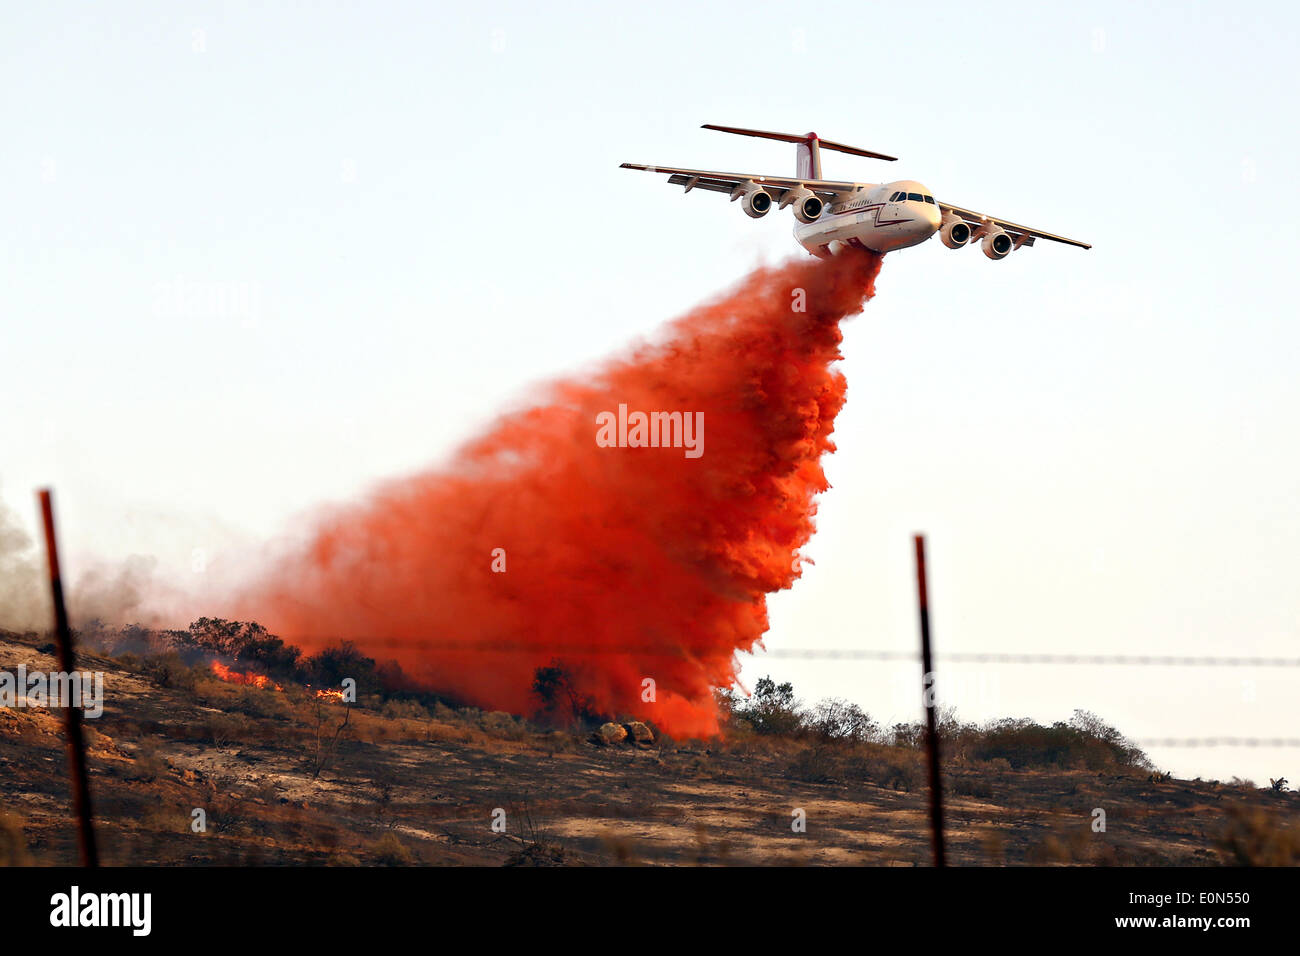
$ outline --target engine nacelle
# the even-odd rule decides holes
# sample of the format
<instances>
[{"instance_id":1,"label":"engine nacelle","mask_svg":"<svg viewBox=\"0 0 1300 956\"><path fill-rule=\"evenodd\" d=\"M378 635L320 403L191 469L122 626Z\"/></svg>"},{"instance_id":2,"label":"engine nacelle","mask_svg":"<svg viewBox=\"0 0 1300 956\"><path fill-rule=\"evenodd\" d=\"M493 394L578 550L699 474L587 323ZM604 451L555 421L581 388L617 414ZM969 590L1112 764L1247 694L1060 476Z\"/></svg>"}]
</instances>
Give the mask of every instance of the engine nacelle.
<instances>
[{"instance_id":1,"label":"engine nacelle","mask_svg":"<svg viewBox=\"0 0 1300 956\"><path fill-rule=\"evenodd\" d=\"M737 186L731 195L732 200L741 199L745 213L752 218L762 218L772 209L772 197L754 182L750 181Z\"/></svg>"},{"instance_id":2,"label":"engine nacelle","mask_svg":"<svg viewBox=\"0 0 1300 956\"><path fill-rule=\"evenodd\" d=\"M1004 231L1000 229L995 229L988 232L984 237L981 243L984 254L992 260L999 260L1005 258L1015 247L1013 239Z\"/></svg>"},{"instance_id":3,"label":"engine nacelle","mask_svg":"<svg viewBox=\"0 0 1300 956\"><path fill-rule=\"evenodd\" d=\"M951 250L961 248L969 242L972 236L972 231L969 223L956 216L948 216L941 227L940 238L944 245Z\"/></svg>"},{"instance_id":4,"label":"engine nacelle","mask_svg":"<svg viewBox=\"0 0 1300 956\"><path fill-rule=\"evenodd\" d=\"M780 208L784 208L789 205L793 205L795 218L802 223L806 224L816 221L821 215L824 209L824 203L816 194L804 187L800 186L787 191L780 204Z\"/></svg>"},{"instance_id":5,"label":"engine nacelle","mask_svg":"<svg viewBox=\"0 0 1300 956\"><path fill-rule=\"evenodd\" d=\"M747 215L753 218L761 218L769 212L772 206L772 197L760 188L745 195L742 201L743 208Z\"/></svg>"}]
</instances>

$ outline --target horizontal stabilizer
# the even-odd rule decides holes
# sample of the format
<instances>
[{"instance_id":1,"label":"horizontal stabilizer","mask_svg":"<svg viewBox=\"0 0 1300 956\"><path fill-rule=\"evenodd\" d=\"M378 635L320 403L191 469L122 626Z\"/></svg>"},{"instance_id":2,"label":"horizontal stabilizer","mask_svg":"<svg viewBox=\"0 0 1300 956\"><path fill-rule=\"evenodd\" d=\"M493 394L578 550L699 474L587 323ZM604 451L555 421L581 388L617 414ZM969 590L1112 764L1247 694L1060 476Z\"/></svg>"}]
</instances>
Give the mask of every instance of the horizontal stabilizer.
<instances>
[{"instance_id":1,"label":"horizontal stabilizer","mask_svg":"<svg viewBox=\"0 0 1300 956\"><path fill-rule=\"evenodd\" d=\"M846 145L822 139L814 133L799 135L707 124L703 124L702 128L742 135L800 144L814 141L822 148L859 156L889 161L895 161L897 157Z\"/></svg>"}]
</instances>

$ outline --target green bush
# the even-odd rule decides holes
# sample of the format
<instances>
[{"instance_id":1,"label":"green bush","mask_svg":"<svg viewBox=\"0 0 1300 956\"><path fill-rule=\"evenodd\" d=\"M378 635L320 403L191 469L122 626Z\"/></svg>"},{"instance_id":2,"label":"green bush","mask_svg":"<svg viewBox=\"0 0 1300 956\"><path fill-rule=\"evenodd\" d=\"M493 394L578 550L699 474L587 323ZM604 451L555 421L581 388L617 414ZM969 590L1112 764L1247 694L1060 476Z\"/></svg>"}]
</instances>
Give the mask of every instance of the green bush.
<instances>
[{"instance_id":1,"label":"green bush","mask_svg":"<svg viewBox=\"0 0 1300 956\"><path fill-rule=\"evenodd\" d=\"M357 695L376 693L382 686L377 672L375 659L365 656L351 641L345 641L337 646L328 648L301 662L300 672L303 681L316 688L339 689L343 680L349 678L355 680Z\"/></svg>"},{"instance_id":2,"label":"green bush","mask_svg":"<svg viewBox=\"0 0 1300 956\"><path fill-rule=\"evenodd\" d=\"M259 665L259 669L282 679L290 679L297 675L300 650L266 631L263 626L254 622L241 622L205 617L192 622L187 632L178 632L177 642L180 646L198 648Z\"/></svg>"},{"instance_id":3,"label":"green bush","mask_svg":"<svg viewBox=\"0 0 1300 956\"><path fill-rule=\"evenodd\" d=\"M1014 770L1043 767L1097 770L1119 768L1150 769L1150 761L1141 750L1129 742L1115 729L1086 711L1076 711L1071 720L1044 726L1027 719L1004 719L983 727L966 746L970 756L978 761L1006 760Z\"/></svg>"},{"instance_id":4,"label":"green bush","mask_svg":"<svg viewBox=\"0 0 1300 956\"><path fill-rule=\"evenodd\" d=\"M805 718L794 695L792 684L788 682L776 684L768 675L756 682L754 693L748 701L732 700L731 713L734 719L746 722L755 733L767 735L796 735L805 728Z\"/></svg>"}]
</instances>

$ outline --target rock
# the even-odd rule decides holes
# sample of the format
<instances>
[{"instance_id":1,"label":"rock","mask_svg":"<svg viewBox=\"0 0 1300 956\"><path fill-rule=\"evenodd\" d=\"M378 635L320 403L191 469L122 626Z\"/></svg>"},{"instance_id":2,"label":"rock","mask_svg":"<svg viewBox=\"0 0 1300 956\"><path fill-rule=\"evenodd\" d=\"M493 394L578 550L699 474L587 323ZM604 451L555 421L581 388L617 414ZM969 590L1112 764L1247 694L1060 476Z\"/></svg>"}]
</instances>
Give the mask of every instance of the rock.
<instances>
[{"instance_id":1,"label":"rock","mask_svg":"<svg viewBox=\"0 0 1300 956\"><path fill-rule=\"evenodd\" d=\"M628 734L627 730L621 725L612 722L603 724L594 735L598 743L605 745L612 745L623 742L627 738Z\"/></svg>"},{"instance_id":2,"label":"rock","mask_svg":"<svg viewBox=\"0 0 1300 956\"><path fill-rule=\"evenodd\" d=\"M624 725L627 734L635 744L650 744L654 742L654 737L653 733L645 723L638 721L634 721Z\"/></svg>"}]
</instances>

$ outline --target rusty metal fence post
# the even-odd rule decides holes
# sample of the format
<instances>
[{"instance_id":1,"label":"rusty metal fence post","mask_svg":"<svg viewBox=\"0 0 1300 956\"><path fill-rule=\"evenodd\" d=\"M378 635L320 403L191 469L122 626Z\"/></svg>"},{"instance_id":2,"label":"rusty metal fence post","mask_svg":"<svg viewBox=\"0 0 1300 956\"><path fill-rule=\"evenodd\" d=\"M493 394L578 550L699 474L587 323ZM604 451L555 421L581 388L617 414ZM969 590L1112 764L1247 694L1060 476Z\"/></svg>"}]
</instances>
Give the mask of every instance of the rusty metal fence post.
<instances>
[{"instance_id":1,"label":"rusty metal fence post","mask_svg":"<svg viewBox=\"0 0 1300 956\"><path fill-rule=\"evenodd\" d=\"M98 859L82 729L82 713L78 707L64 706L62 710L71 782L73 808L77 818L80 856L83 867L98 867ZM43 488L39 493L44 529L54 613L55 636L60 669L71 680L76 671L71 632L64 600L56 539L51 491Z\"/></svg>"},{"instance_id":2,"label":"rusty metal fence post","mask_svg":"<svg viewBox=\"0 0 1300 956\"><path fill-rule=\"evenodd\" d=\"M938 707L931 650L924 535L914 535L920 619L923 678L922 686L927 728L926 740L930 797L930 816L932 833L934 866L942 868L946 864L943 821L942 794L936 712Z\"/></svg>"}]
</instances>

